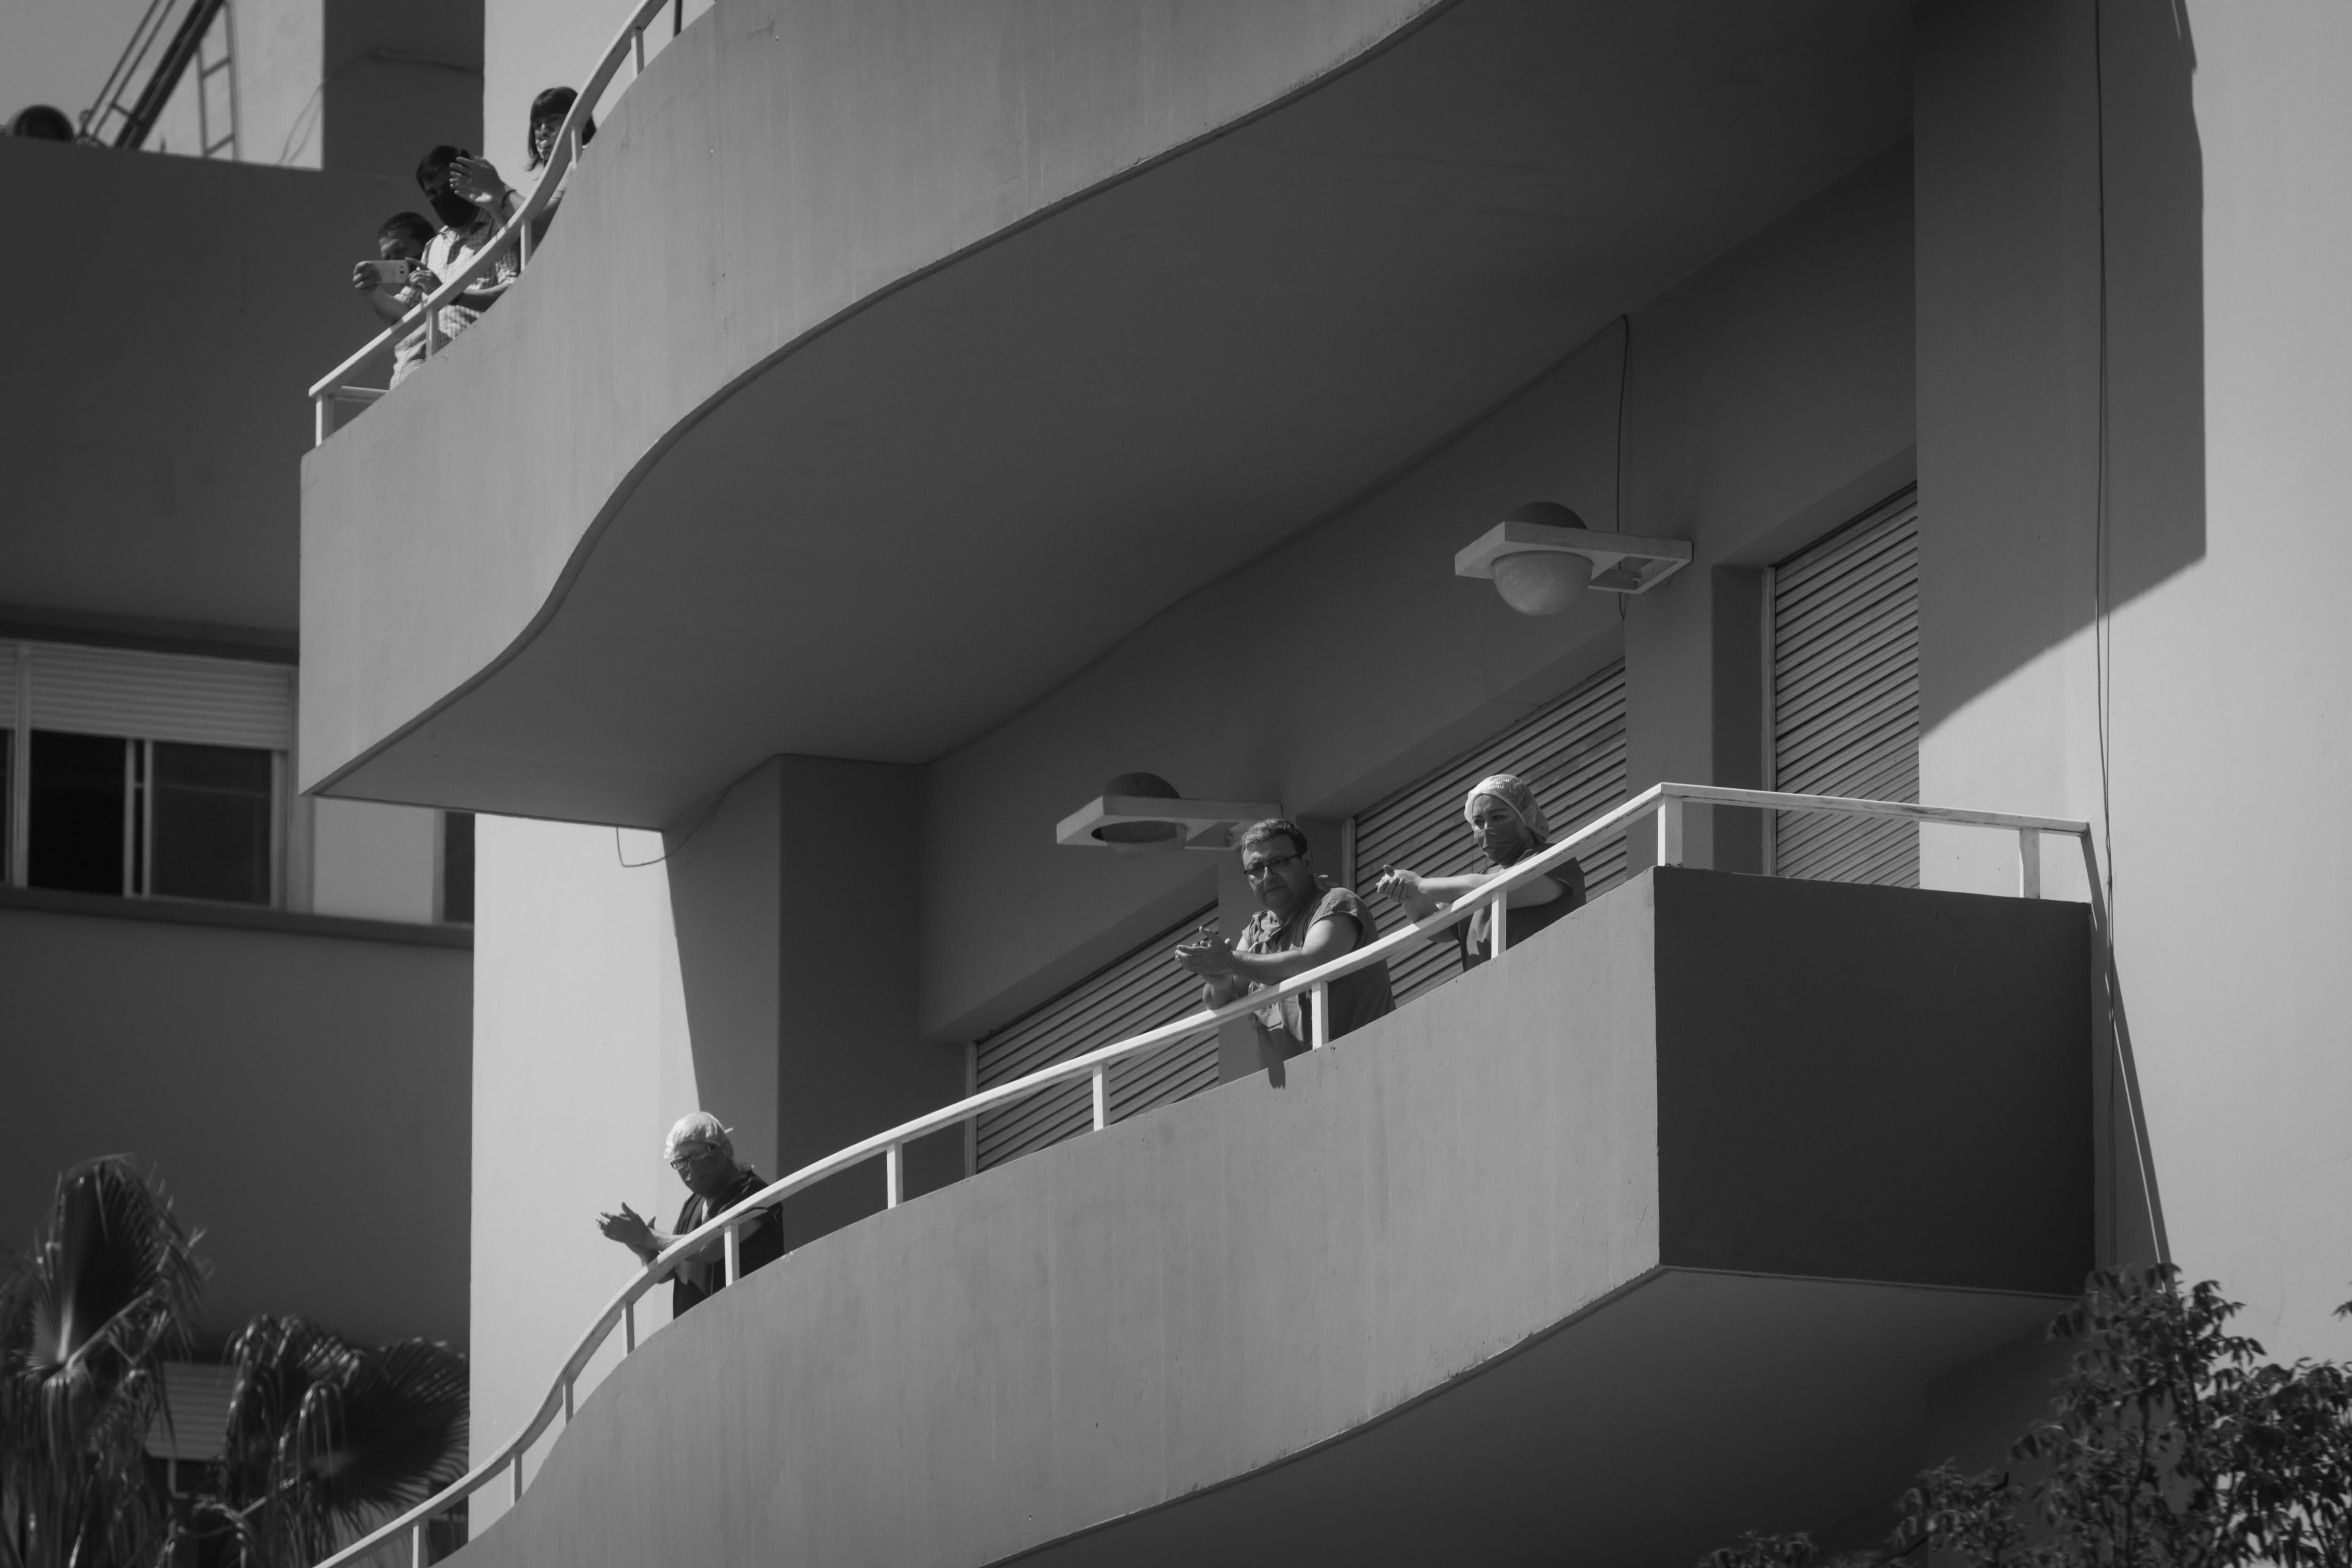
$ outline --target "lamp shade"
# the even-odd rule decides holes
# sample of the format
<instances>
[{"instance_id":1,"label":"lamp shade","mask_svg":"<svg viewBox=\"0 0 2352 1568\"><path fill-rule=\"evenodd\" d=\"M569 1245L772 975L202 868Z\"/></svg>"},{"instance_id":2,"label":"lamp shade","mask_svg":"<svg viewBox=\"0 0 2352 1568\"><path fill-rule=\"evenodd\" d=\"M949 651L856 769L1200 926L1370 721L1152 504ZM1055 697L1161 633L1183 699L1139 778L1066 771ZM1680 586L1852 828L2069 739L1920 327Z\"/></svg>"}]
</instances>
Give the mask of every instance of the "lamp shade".
<instances>
[{"instance_id":1,"label":"lamp shade","mask_svg":"<svg viewBox=\"0 0 2352 1568\"><path fill-rule=\"evenodd\" d=\"M1130 856L1182 850L1186 833L1179 822L1172 821L1112 822L1092 829L1093 837L1121 855ZM1140 772L1116 776L1105 786L1104 795L1177 800L1181 798L1175 785L1158 776Z\"/></svg>"},{"instance_id":2,"label":"lamp shade","mask_svg":"<svg viewBox=\"0 0 2352 1568\"><path fill-rule=\"evenodd\" d=\"M1584 556L1555 551L1513 552L1495 559L1492 577L1501 596L1512 609L1528 616L1556 616L1563 613L1585 592L1593 574L1593 563Z\"/></svg>"}]
</instances>

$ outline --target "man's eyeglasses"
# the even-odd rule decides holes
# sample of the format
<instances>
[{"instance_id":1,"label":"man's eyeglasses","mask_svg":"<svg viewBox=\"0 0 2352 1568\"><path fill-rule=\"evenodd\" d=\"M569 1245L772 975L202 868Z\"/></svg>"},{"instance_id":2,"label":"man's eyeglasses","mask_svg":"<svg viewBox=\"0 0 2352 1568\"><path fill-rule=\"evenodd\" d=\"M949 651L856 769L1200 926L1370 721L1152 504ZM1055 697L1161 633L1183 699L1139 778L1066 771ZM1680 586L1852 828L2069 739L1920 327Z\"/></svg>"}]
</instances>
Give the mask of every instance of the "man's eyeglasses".
<instances>
[{"instance_id":1,"label":"man's eyeglasses","mask_svg":"<svg viewBox=\"0 0 2352 1568\"><path fill-rule=\"evenodd\" d=\"M717 1152L714 1146L707 1144L681 1144L667 1162L674 1171L682 1172L698 1161L708 1158Z\"/></svg>"},{"instance_id":2,"label":"man's eyeglasses","mask_svg":"<svg viewBox=\"0 0 2352 1568\"><path fill-rule=\"evenodd\" d=\"M1245 864L1243 868L1244 877L1252 882L1263 881L1271 878L1283 867L1302 858L1300 855L1295 853L1276 858L1271 858L1251 864Z\"/></svg>"}]
</instances>

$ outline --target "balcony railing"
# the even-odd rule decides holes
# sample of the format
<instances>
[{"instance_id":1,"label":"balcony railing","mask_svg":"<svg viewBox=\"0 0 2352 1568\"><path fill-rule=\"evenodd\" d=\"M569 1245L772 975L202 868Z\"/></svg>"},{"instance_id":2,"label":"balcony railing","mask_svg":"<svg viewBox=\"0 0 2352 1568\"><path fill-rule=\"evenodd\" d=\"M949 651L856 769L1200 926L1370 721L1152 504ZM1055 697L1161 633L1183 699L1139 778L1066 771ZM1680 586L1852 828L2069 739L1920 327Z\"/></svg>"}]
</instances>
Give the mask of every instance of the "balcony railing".
<instances>
[{"instance_id":1,"label":"balcony railing","mask_svg":"<svg viewBox=\"0 0 2352 1568\"><path fill-rule=\"evenodd\" d=\"M423 326L425 356L428 363L443 343L438 314L443 307L457 302L511 247L520 271L530 263L530 229L554 204L582 150L583 130L624 65L629 65L631 81L646 68L647 31L666 8L671 14L673 39L682 31L684 0L639 0L589 75L558 130L555 145L535 187L515 214L470 262L308 390L314 407L314 445L323 445L334 429L332 406L337 401L369 405L385 395L385 389L350 384L349 378L372 358L389 350L397 340Z\"/></svg>"},{"instance_id":2,"label":"balcony railing","mask_svg":"<svg viewBox=\"0 0 2352 1568\"><path fill-rule=\"evenodd\" d=\"M628 1280L588 1327L530 1418L497 1453L446 1489L326 1560L318 1568L341 1568L407 1533L415 1568L424 1568L427 1523L466 1498L506 1476L517 1502L524 1489L524 1456L558 1417L572 1418L576 1381L618 1326L625 1355L637 1345L635 1304L680 1261L719 1239L723 1248L725 1280L731 1286L740 1277L739 1227L750 1214L877 1157L884 1162L887 1205L903 1201L903 1149L912 1141L955 1127L971 1117L1084 1078L1091 1082L1094 1131L1108 1124L1108 1074L1112 1066L1196 1037L1284 998L1310 995L1310 1049L1327 1048L1328 987L1334 981L1433 935L1486 907L1497 954L1507 945L1507 895L1642 817L1654 816L1656 865L1683 865L1685 814L1691 804L1876 817L2007 831L2017 836L2020 897L2040 898L2043 834L2076 840L2086 874L2101 984L2112 984L2105 914L2090 825L2082 821L1901 803L1662 782L1588 822L1541 852L1494 874L1441 914L1402 928L1325 964L1216 1008L1206 1009L1002 1084L855 1143L785 1176L677 1240Z\"/></svg>"}]
</instances>

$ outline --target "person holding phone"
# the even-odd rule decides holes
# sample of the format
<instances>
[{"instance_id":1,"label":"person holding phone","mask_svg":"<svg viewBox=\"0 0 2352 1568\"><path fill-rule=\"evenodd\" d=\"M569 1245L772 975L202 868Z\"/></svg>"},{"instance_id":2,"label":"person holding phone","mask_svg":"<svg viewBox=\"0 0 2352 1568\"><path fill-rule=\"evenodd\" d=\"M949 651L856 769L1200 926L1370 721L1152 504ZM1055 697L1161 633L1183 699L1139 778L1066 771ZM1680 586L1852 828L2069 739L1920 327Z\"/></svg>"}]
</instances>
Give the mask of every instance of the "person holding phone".
<instances>
[{"instance_id":1,"label":"person holding phone","mask_svg":"<svg viewBox=\"0 0 2352 1568\"><path fill-rule=\"evenodd\" d=\"M1243 871L1262 907L1237 942L1229 944L1206 932L1175 949L1177 965L1204 979L1204 1005L1218 1006L1342 956L1375 937L1375 924L1354 892L1315 872L1306 834L1291 820L1273 817L1244 828L1238 844ZM1331 1012L1326 1038L1332 1041L1395 1008L1388 969L1381 962L1330 981L1327 993ZM1272 1003L1255 1016L1262 1062L1270 1068L1309 1048L1311 1024L1304 995Z\"/></svg>"},{"instance_id":2,"label":"person holding phone","mask_svg":"<svg viewBox=\"0 0 2352 1568\"><path fill-rule=\"evenodd\" d=\"M426 248L436 234L436 226L422 215L407 210L387 219L378 231L378 258L355 264L352 284L380 320L393 325L425 298L432 286L421 265ZM391 384L397 386L423 360L425 330L421 325L395 343Z\"/></svg>"}]
</instances>

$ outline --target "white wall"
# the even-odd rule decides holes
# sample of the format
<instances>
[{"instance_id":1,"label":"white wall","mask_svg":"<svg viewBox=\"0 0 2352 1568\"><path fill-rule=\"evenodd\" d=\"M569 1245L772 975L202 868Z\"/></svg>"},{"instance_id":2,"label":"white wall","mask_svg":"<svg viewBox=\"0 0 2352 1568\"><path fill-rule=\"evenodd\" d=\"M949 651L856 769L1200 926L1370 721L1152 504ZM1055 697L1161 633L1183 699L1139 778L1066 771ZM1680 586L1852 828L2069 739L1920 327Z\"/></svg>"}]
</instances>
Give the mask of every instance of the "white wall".
<instances>
[{"instance_id":1,"label":"white wall","mask_svg":"<svg viewBox=\"0 0 2352 1568\"><path fill-rule=\"evenodd\" d=\"M321 96L325 40L325 9L322 0L236 0L215 24L215 51L219 47L218 35L232 28L237 140L235 156L243 162L312 169L322 168ZM144 145L150 151L192 156L201 154L197 69L192 64ZM222 99L221 79L215 78L213 102L215 116ZM209 128L216 139L224 129L216 117Z\"/></svg>"},{"instance_id":2,"label":"white wall","mask_svg":"<svg viewBox=\"0 0 2352 1568\"><path fill-rule=\"evenodd\" d=\"M2352 627L2342 588L2351 579L2352 320L2342 260L2352 252L2352 192L2343 170L2352 148L2352 12L2323 0L2290 5L2191 4L2195 127L2202 150L2204 510L2201 559L2117 612L2112 657L2116 900L2124 975L2173 1249L2193 1276L2217 1275L2250 1304L2249 1327L2277 1353L2352 1354L2352 1330L2328 1314L2352 1293L2352 1240L2342 1221L2352 1199L2352 1053L2345 1048L2352 987L2341 950L2352 925ZM2117 529L2166 506L2168 495L2142 477L2167 454L2137 444L2116 476Z\"/></svg>"},{"instance_id":3,"label":"white wall","mask_svg":"<svg viewBox=\"0 0 2352 1568\"><path fill-rule=\"evenodd\" d=\"M2324 3L2104 9L2102 71L2093 75L2091 10L2074 0L1974 0L1923 8L1919 117L1924 795L2086 817L2108 829L2122 995L2146 1112L2162 1236L2191 1278L2215 1277L2248 1305L2245 1327L2278 1354L2352 1354L2352 1331L2327 1314L2352 1291L2352 1247L2339 1217L2352 1200L2352 1056L2343 1046L2352 991L2339 951L2352 922L2352 625L2340 602L2352 563L2344 432L2352 426L2352 310L2340 283L2352 213L2340 166L2352 145L2352 13ZM2105 97L2109 459L2104 537L2099 516L2099 99ZM1924 870L1939 886L2009 886L2002 849L1931 841ZM2101 787L2101 665L2108 767ZM2111 1222L2129 1240L2127 1191Z\"/></svg>"},{"instance_id":4,"label":"white wall","mask_svg":"<svg viewBox=\"0 0 2352 1568\"><path fill-rule=\"evenodd\" d=\"M667 877L658 864L630 870L620 862L657 860L659 837L613 828L478 817L471 1291L472 1453L477 1463L509 1437L534 1409L591 1317L636 1267L629 1253L597 1234L595 1215L625 1201L667 1227L686 1194L660 1158L666 1129L698 1102ZM471 1526L477 1532L506 1508L505 1487L477 1493ZM654 1291L639 1316L641 1332L667 1321L667 1288ZM619 1356L617 1342L593 1363L579 1390L583 1396Z\"/></svg>"}]
</instances>

